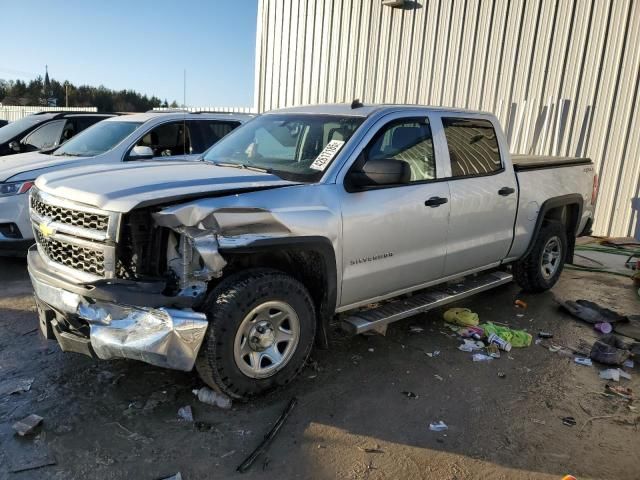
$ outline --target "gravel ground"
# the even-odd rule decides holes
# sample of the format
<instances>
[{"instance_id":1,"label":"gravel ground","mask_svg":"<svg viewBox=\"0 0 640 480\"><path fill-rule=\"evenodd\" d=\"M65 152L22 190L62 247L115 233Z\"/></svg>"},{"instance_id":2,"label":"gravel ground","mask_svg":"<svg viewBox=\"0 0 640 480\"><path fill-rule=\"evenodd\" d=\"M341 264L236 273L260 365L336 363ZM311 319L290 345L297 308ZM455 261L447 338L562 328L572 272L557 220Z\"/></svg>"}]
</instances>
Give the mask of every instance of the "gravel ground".
<instances>
[{"instance_id":1,"label":"gravel ground","mask_svg":"<svg viewBox=\"0 0 640 480\"><path fill-rule=\"evenodd\" d=\"M569 472L579 478L637 479L640 462L639 414L623 400L602 396L605 382L597 377L601 366L584 367L537 344L486 363L472 363L471 354L456 350L460 341L445 327L440 310L393 324L385 336L335 337L331 350L313 352L313 362L291 386L262 400L235 405L228 412L198 402L190 390L202 385L195 374L164 370L134 361L99 362L73 353L62 354L55 342L45 341L39 335L30 287L23 260L0 260L0 388L17 379L34 379L30 391L0 397L0 479L161 479L180 471L184 479L214 478L487 479L558 479ZM554 341L574 347L594 342L596 332L559 311L553 301L553 294L570 299L588 298L627 313L639 313L640 303L628 279L567 270L553 291L535 296L520 296L516 285L502 287L460 303L479 313L481 320L501 322L536 333L541 330L554 332ZM235 473L235 468L257 445L293 396L299 401L276 440L246 474ZM12 424L34 412L45 419L35 436L21 438L13 434ZM195 424L178 420L177 410L188 404L193 408ZM640 372L636 366L631 381L620 381L640 393ZM449 427L445 433L431 432L428 423L443 420ZM514 298L522 298L530 306L524 310L514 307ZM13 470L44 463L56 463L20 473ZM561 419L567 416L575 417L576 426L564 426ZM423 332L412 333L410 326L422 326ZM401 392L414 392L418 398L409 398Z\"/></svg>"}]
</instances>

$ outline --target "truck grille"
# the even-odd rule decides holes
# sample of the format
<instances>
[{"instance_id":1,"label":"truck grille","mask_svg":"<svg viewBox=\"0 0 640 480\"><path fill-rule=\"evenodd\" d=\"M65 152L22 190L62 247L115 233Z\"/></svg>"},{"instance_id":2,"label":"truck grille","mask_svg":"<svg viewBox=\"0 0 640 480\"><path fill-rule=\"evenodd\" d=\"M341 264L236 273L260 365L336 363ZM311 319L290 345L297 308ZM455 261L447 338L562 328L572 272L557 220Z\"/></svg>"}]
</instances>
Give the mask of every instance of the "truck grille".
<instances>
[{"instance_id":1,"label":"truck grille","mask_svg":"<svg viewBox=\"0 0 640 480\"><path fill-rule=\"evenodd\" d=\"M37 243L41 250L50 260L60 265L87 273L103 277L105 276L105 257L103 252L63 242L46 237L37 230L35 230L35 236Z\"/></svg>"},{"instance_id":2,"label":"truck grille","mask_svg":"<svg viewBox=\"0 0 640 480\"><path fill-rule=\"evenodd\" d=\"M108 228L109 216L86 212L43 203L38 196L33 195L31 198L31 209L40 216L48 218L52 221L83 228L106 232Z\"/></svg>"},{"instance_id":3,"label":"truck grille","mask_svg":"<svg viewBox=\"0 0 640 480\"><path fill-rule=\"evenodd\" d=\"M35 238L40 255L51 264L61 267L82 281L91 281L106 278L115 278L115 260L116 244L120 221L120 214L100 210L46 194L34 188L31 192L30 201L30 212Z\"/></svg>"}]
</instances>

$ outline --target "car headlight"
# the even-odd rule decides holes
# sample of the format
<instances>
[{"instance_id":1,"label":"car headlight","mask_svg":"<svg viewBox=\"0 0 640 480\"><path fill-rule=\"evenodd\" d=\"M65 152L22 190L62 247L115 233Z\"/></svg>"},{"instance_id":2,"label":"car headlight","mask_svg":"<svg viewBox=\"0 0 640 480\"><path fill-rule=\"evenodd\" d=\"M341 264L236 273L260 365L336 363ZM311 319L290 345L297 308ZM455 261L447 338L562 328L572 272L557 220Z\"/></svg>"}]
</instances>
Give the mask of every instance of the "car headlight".
<instances>
[{"instance_id":1,"label":"car headlight","mask_svg":"<svg viewBox=\"0 0 640 480\"><path fill-rule=\"evenodd\" d=\"M0 183L0 197L16 195L25 193L29 191L34 184L34 181L22 181L20 182L16 182Z\"/></svg>"}]
</instances>

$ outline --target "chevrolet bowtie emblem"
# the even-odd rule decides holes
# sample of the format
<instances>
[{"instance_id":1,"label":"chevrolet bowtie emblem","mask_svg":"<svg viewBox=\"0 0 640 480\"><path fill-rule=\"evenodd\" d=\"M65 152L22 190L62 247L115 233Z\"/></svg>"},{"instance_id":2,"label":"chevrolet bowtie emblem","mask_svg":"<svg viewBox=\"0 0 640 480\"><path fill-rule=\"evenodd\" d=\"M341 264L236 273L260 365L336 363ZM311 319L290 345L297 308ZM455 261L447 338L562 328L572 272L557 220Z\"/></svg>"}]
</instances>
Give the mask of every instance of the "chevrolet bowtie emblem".
<instances>
[{"instance_id":1,"label":"chevrolet bowtie emblem","mask_svg":"<svg viewBox=\"0 0 640 480\"><path fill-rule=\"evenodd\" d=\"M39 229L42 234L44 237L48 237L55 233L55 231L52 227L45 223L40 223L39 225Z\"/></svg>"}]
</instances>

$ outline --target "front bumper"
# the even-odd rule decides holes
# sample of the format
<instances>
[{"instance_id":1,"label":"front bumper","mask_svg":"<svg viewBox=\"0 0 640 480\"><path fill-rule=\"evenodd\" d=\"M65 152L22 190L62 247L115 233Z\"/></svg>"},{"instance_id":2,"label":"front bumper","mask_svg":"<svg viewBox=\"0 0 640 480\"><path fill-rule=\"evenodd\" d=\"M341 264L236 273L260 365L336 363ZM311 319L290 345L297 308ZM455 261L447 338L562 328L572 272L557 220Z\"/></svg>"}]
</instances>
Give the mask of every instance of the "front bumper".
<instances>
[{"instance_id":1,"label":"front bumper","mask_svg":"<svg viewBox=\"0 0 640 480\"><path fill-rule=\"evenodd\" d=\"M33 249L28 253L28 270L33 285L43 332L52 332L63 349L96 356L101 359L126 358L139 360L158 366L180 370L190 371L193 367L208 325L205 314L196 312L190 309L154 308L147 306L157 301L157 294L150 292L150 303L145 302L145 294L138 292L136 297L144 307L117 303L94 297L93 292L101 290L88 285L77 285L73 288L65 288L65 280L43 262L37 250Z\"/></svg>"}]
</instances>

